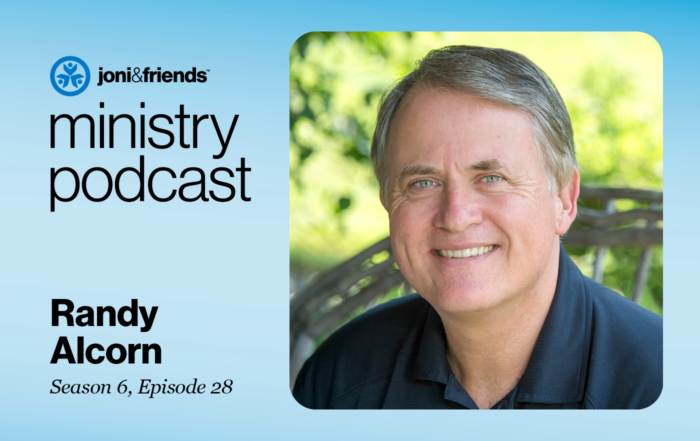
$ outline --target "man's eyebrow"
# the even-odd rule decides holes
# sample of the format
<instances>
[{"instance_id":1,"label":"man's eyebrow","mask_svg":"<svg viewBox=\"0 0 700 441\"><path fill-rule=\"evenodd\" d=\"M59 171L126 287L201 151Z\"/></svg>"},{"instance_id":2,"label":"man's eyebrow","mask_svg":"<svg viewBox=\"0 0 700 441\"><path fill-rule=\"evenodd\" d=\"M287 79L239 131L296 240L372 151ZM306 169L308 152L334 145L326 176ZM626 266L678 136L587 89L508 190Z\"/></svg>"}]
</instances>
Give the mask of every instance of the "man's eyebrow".
<instances>
[{"instance_id":1,"label":"man's eyebrow","mask_svg":"<svg viewBox=\"0 0 700 441\"><path fill-rule=\"evenodd\" d=\"M400 172L398 178L399 183L404 179L410 176L421 175L427 175L434 174L438 171L435 168L427 166L409 164L402 168Z\"/></svg>"},{"instance_id":2,"label":"man's eyebrow","mask_svg":"<svg viewBox=\"0 0 700 441\"><path fill-rule=\"evenodd\" d=\"M497 171L499 170L508 171L508 168L505 163L497 159L489 159L487 160L479 161L471 166L471 170L488 171Z\"/></svg>"}]
</instances>

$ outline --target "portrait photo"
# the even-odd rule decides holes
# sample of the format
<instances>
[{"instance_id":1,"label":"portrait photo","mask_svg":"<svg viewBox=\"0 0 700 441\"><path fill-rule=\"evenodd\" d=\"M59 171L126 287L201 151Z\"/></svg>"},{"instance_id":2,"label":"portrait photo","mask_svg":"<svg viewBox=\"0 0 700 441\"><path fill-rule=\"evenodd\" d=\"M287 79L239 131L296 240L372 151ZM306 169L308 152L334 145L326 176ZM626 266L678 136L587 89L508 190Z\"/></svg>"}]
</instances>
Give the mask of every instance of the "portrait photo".
<instances>
[{"instance_id":1,"label":"portrait photo","mask_svg":"<svg viewBox=\"0 0 700 441\"><path fill-rule=\"evenodd\" d=\"M651 406L661 394L663 383L663 48L649 35L637 32L601 33L313 32L301 36L290 50L290 390L299 404L314 409L642 409Z\"/></svg>"}]
</instances>

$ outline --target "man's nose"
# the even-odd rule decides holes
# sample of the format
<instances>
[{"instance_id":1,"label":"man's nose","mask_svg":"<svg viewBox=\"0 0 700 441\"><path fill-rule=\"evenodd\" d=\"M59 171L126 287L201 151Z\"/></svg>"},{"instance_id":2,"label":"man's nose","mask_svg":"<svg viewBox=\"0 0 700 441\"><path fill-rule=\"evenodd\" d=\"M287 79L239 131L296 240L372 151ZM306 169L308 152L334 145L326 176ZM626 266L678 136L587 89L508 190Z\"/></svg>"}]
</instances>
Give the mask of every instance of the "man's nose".
<instances>
[{"instance_id":1,"label":"man's nose","mask_svg":"<svg viewBox=\"0 0 700 441\"><path fill-rule=\"evenodd\" d=\"M434 218L434 225L439 228L453 232L460 232L473 225L477 225L482 222L482 213L478 203L479 195L472 189L465 185L449 185L443 194L439 209Z\"/></svg>"}]
</instances>

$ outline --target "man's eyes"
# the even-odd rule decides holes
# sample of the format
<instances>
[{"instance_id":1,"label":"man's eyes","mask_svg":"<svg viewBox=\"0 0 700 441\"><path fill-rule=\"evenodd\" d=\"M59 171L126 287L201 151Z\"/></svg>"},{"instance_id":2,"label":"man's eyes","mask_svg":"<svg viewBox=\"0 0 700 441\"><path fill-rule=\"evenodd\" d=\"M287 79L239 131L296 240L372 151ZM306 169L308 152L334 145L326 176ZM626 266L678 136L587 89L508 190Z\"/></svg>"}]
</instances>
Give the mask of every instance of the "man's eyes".
<instances>
[{"instance_id":1,"label":"man's eyes","mask_svg":"<svg viewBox=\"0 0 700 441\"><path fill-rule=\"evenodd\" d=\"M499 181L503 179L502 178L501 176L494 175L490 175L482 178L482 181L488 183L494 183Z\"/></svg>"},{"instance_id":2,"label":"man's eyes","mask_svg":"<svg viewBox=\"0 0 700 441\"><path fill-rule=\"evenodd\" d=\"M425 180L418 180L411 183L411 187L419 188L424 189L433 187L438 184L434 181L430 180L423 179ZM491 184L492 183L496 183L503 180L503 176L493 175L489 175L481 178L480 177L480 181Z\"/></svg>"},{"instance_id":3,"label":"man's eyes","mask_svg":"<svg viewBox=\"0 0 700 441\"><path fill-rule=\"evenodd\" d=\"M420 180L415 182L411 185L414 187L423 188L427 188L431 187L435 185L435 182L434 182L430 180Z\"/></svg>"}]
</instances>

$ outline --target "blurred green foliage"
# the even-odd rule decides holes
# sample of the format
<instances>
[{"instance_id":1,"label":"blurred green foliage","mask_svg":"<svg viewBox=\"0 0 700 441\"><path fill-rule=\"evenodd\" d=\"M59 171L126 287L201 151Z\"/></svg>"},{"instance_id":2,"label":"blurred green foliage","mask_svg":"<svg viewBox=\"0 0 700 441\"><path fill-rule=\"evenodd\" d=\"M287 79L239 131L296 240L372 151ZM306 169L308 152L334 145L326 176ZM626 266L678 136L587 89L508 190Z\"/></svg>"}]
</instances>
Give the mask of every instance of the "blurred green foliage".
<instances>
[{"instance_id":1,"label":"blurred green foliage","mask_svg":"<svg viewBox=\"0 0 700 441\"><path fill-rule=\"evenodd\" d=\"M310 33L299 38L290 53L290 256L293 271L308 272L328 269L388 235L388 218L378 199L378 187L372 172L369 151L379 101L386 89L413 69L415 63L431 49L451 44L469 44L504 48L523 53L548 73L560 91L569 111L574 128L578 160L582 170L582 185L662 190L662 121L661 52L656 42L645 34L541 33ZM607 256L604 284L629 296L640 250L613 248ZM653 252L653 263L642 304L661 315L663 306L662 247ZM592 275L593 249L566 249L585 274ZM634 209L633 201L619 201L617 209Z\"/></svg>"}]
</instances>

